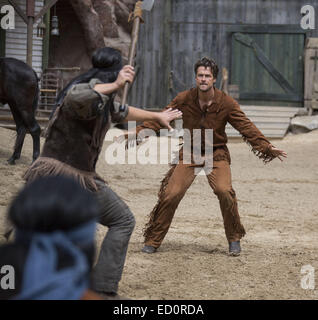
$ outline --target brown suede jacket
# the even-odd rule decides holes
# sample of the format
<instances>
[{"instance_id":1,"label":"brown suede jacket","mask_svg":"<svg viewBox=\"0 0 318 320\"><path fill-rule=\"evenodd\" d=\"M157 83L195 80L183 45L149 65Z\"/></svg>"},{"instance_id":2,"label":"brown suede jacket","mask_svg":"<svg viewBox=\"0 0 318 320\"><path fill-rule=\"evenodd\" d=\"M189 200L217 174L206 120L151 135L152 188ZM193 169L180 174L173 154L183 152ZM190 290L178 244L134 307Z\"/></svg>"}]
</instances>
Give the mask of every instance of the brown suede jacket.
<instances>
[{"instance_id":1,"label":"brown suede jacket","mask_svg":"<svg viewBox=\"0 0 318 320\"><path fill-rule=\"evenodd\" d=\"M270 148L271 144L260 131L247 117L241 109L239 105L233 98L214 87L214 96L212 104L206 110L202 110L199 104L198 93L198 88L193 88L189 90L179 93L170 103L165 109L172 108L176 108L182 111L183 129L189 129L192 135L194 129L213 129L213 133L214 161L223 160L228 160L230 163L230 156L226 144L228 140L225 130L226 124L229 123L242 135L244 140L251 146L254 153L265 162L271 161L274 157L271 153ZM144 129L151 129L157 132L163 127L157 122L153 121L147 121L136 128L137 134ZM204 151L205 142L203 134L200 142L202 142L201 149Z\"/></svg>"}]
</instances>

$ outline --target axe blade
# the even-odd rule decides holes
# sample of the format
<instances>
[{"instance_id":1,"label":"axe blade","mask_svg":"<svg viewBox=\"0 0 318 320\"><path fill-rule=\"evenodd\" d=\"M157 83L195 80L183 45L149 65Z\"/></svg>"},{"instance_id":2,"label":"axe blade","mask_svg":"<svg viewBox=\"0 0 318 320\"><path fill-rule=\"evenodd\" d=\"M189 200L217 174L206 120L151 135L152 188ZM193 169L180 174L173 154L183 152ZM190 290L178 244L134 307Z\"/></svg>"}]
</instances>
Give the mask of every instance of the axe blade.
<instances>
[{"instance_id":1,"label":"axe blade","mask_svg":"<svg viewBox=\"0 0 318 320\"><path fill-rule=\"evenodd\" d=\"M142 9L146 11L151 11L154 3L154 0L143 0L142 3Z\"/></svg>"}]
</instances>

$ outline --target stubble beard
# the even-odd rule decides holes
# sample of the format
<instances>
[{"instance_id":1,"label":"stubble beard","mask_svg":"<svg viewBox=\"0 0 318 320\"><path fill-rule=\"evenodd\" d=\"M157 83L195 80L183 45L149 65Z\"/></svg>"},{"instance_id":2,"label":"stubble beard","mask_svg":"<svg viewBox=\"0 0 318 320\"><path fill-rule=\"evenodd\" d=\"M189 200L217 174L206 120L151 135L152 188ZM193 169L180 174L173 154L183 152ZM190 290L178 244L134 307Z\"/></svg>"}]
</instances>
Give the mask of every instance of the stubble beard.
<instances>
[{"instance_id":1,"label":"stubble beard","mask_svg":"<svg viewBox=\"0 0 318 320\"><path fill-rule=\"evenodd\" d=\"M205 89L201 88L201 84L199 87L199 90L202 92L206 92L210 91L213 86L209 86L206 88Z\"/></svg>"}]
</instances>

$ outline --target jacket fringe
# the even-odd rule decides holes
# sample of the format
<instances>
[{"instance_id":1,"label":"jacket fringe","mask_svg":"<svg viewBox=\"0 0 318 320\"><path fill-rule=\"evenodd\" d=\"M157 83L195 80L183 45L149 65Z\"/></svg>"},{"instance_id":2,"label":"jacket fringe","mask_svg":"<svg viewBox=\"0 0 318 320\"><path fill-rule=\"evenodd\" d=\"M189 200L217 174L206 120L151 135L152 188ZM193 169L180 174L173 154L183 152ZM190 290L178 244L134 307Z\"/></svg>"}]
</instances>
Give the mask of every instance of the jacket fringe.
<instances>
[{"instance_id":1,"label":"jacket fringe","mask_svg":"<svg viewBox=\"0 0 318 320\"><path fill-rule=\"evenodd\" d=\"M175 169L176 165L171 165L171 167L161 182L161 186L158 193L158 200L156 205L151 212L148 217L149 217L149 221L148 222L145 226L143 230L143 235L146 241L151 232L151 231L153 227L153 222L157 212L160 203L163 199L166 188L171 177Z\"/></svg>"},{"instance_id":2,"label":"jacket fringe","mask_svg":"<svg viewBox=\"0 0 318 320\"><path fill-rule=\"evenodd\" d=\"M95 182L95 179L105 182L97 173L84 171L75 168L55 159L46 157L39 157L30 167L23 175L23 178L28 184L38 178L46 176L52 176L63 175L68 176L74 179L79 182L81 186L92 191L98 191L98 188Z\"/></svg>"},{"instance_id":3,"label":"jacket fringe","mask_svg":"<svg viewBox=\"0 0 318 320\"><path fill-rule=\"evenodd\" d=\"M269 147L264 151L261 151L256 148L258 147L253 147L246 137L244 136L243 135L243 139L251 149L251 150L259 159L263 160L264 164L266 164L275 159L275 155L274 157L270 152Z\"/></svg>"},{"instance_id":4,"label":"jacket fringe","mask_svg":"<svg viewBox=\"0 0 318 320\"><path fill-rule=\"evenodd\" d=\"M241 236L239 237L244 237L246 233L246 232L242 224L241 223L240 218L238 213L238 209L236 197L235 191L232 189L230 192L230 194L233 200L232 208L229 210L231 211L234 219L234 226L233 226L236 233L237 233Z\"/></svg>"}]
</instances>

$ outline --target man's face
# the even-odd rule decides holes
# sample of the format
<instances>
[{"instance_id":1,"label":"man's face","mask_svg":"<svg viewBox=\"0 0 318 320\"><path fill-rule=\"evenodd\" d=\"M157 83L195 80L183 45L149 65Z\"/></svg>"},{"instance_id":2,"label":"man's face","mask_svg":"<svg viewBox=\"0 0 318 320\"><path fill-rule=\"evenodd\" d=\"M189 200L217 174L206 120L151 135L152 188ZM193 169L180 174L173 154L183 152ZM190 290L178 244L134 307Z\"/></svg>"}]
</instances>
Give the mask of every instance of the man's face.
<instances>
[{"instance_id":1,"label":"man's face","mask_svg":"<svg viewBox=\"0 0 318 320\"><path fill-rule=\"evenodd\" d=\"M200 66L197 70L196 79L195 77L197 87L200 91L205 92L209 91L213 86L216 81L216 79L214 79L211 68L209 67Z\"/></svg>"}]
</instances>

